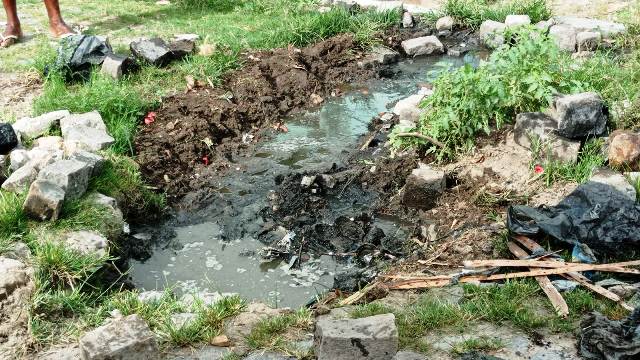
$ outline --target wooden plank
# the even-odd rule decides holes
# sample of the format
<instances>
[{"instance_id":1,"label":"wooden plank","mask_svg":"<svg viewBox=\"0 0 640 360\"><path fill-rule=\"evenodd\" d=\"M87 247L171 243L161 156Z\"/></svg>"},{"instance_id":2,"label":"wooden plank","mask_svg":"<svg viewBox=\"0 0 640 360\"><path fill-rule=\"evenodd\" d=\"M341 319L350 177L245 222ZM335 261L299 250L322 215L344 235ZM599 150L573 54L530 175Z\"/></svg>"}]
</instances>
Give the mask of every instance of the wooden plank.
<instances>
[{"instance_id":1,"label":"wooden plank","mask_svg":"<svg viewBox=\"0 0 640 360\"><path fill-rule=\"evenodd\" d=\"M564 317L568 316L569 312L568 306L566 302L562 296L559 292L553 285L551 281L548 277L544 276L536 276L535 278L538 283L543 291L547 296L552 304L556 312L559 316ZM509 241L507 245L512 254L518 258L522 259L526 259L528 257L528 253L513 242Z\"/></svg>"},{"instance_id":2,"label":"wooden plank","mask_svg":"<svg viewBox=\"0 0 640 360\"><path fill-rule=\"evenodd\" d=\"M548 268L557 268L571 266L578 266L587 265L583 263L562 262L553 260L505 260L499 259L497 260L468 260L463 262L464 266L468 268L506 267L525 267ZM616 263L600 264L587 264L594 266L594 270L601 269L603 271L607 271L606 269L614 268L616 269L628 266L640 266L640 260L632 261Z\"/></svg>"}]
</instances>

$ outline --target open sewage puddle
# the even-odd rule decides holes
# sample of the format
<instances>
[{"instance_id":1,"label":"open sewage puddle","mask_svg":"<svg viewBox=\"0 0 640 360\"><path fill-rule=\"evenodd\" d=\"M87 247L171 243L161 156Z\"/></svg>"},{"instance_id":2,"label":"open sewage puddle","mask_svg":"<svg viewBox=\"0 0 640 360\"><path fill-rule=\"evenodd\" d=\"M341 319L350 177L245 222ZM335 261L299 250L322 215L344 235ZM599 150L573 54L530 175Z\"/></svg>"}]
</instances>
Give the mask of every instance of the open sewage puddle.
<instances>
[{"instance_id":1,"label":"open sewage puddle","mask_svg":"<svg viewBox=\"0 0 640 360\"><path fill-rule=\"evenodd\" d=\"M283 178L293 173L308 173L328 170L335 164L343 164L346 157L357 145L359 137L366 133L372 118L381 112L390 111L389 106L399 100L417 92L420 84L434 80L438 74L474 61L474 57L468 54L466 58L428 57L404 61L392 66L393 77L373 80L367 84L349 89L344 96L328 98L319 108L284 119L289 132L275 134L262 140L251 155L233 159L236 166L216 186L217 194L206 208L189 213L181 213L164 223L137 230L154 236L154 243L158 244L151 257L143 262L131 261L130 275L135 285L145 290L172 288L178 293L208 292L237 293L246 300L258 300L277 307L299 307L332 288L335 273L357 266L350 258L332 255L341 251L340 247L309 246L304 252L291 245L288 261L277 256L269 257L264 247L276 243L305 244L304 234L293 228L285 228L264 215L274 210L272 199L277 196ZM325 228L320 236L340 236L348 227L334 225L352 221L370 206L376 194L364 192L357 184L348 184L323 195L325 206L319 220ZM383 230L385 237L401 243L408 235L394 219L371 217L369 229Z\"/></svg>"}]
</instances>

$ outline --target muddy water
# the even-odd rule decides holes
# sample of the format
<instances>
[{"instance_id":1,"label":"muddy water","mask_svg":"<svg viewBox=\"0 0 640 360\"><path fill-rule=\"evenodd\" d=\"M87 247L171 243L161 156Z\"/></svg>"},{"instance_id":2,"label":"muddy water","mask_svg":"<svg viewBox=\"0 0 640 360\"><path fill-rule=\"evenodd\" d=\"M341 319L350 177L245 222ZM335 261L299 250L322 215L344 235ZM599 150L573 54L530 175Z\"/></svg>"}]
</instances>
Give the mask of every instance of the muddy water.
<instances>
[{"instance_id":1,"label":"muddy water","mask_svg":"<svg viewBox=\"0 0 640 360\"><path fill-rule=\"evenodd\" d=\"M363 86L349 88L344 96L328 98L319 108L286 119L287 133L278 133L262 141L251 156L234 159L236 166L235 170L216 185L217 195L206 209L191 213L179 214L165 223L137 231L153 233L159 246L150 258L143 262L132 262L130 274L137 287L149 290L173 287L177 293L208 292L238 293L247 300L259 300L275 306L299 307L332 287L334 273L355 265L344 259L338 261L328 254L314 254L297 269L282 261L263 261L257 252L265 245L257 240L266 224L260 212L270 205L268 199L276 187L275 178L279 175L295 172L305 172L329 167L334 163L341 163L348 152L354 149L360 136L365 133L372 116L387 110L394 102L417 92L419 84L431 81L440 73L474 60L470 55L465 58L433 57L405 61L394 66L395 76L371 82ZM355 188L344 196L330 199L329 203L334 219L339 216L353 216L370 202L374 195L365 193ZM389 236L406 237L401 225L390 219L376 219L375 223ZM295 229L283 229L281 236L295 236Z\"/></svg>"}]
</instances>

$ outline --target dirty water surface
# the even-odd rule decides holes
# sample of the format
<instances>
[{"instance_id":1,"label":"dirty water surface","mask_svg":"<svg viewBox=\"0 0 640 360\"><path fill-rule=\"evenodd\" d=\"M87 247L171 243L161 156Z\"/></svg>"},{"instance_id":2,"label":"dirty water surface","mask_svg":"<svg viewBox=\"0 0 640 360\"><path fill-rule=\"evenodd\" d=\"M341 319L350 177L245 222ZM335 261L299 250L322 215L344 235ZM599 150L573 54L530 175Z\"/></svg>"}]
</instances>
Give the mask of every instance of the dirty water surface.
<instances>
[{"instance_id":1,"label":"dirty water surface","mask_svg":"<svg viewBox=\"0 0 640 360\"><path fill-rule=\"evenodd\" d=\"M360 239L374 232L397 243L405 240L409 232L396 219L379 217L371 207L377 194L363 190L358 184L347 179L331 189L311 187L312 197L294 197L292 201L321 201L323 210L309 216L294 206L289 209L278 209L274 201L288 184L284 179L293 177L297 187L303 174L323 172L345 165L346 157L357 148L360 137L368 132L371 119L382 112L388 111L396 101L416 93L421 85L434 80L438 74L474 61L473 55L464 58L430 57L402 61L391 68L393 76L372 80L362 85L350 87L343 96L329 97L320 107L285 118L286 132L274 132L260 140L251 153L233 158L234 169L220 178L209 204L200 210L177 212L166 222L135 229L138 238L151 236L156 245L150 257L143 261L131 261L130 275L135 285L145 290L172 288L178 293L207 292L238 293L243 299L261 301L276 307L300 307L332 288L335 274L359 266L351 257L340 255L355 251L346 233L357 232ZM315 235L297 225L311 223ZM350 223L366 224L362 229L350 227ZM346 239L344 245L331 239L338 237Z\"/></svg>"}]
</instances>

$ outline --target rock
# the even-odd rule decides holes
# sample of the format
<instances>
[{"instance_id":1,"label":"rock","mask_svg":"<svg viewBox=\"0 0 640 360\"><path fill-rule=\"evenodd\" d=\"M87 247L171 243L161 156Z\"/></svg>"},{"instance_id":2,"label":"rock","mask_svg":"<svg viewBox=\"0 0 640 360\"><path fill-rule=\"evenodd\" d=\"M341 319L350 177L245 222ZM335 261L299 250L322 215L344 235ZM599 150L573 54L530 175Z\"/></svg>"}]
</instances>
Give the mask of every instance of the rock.
<instances>
[{"instance_id":1,"label":"rock","mask_svg":"<svg viewBox=\"0 0 640 360\"><path fill-rule=\"evenodd\" d=\"M34 118L21 118L13 124L15 131L19 133L23 139L34 139L46 133L62 119L70 114L68 110L59 110L49 113L43 114Z\"/></svg>"},{"instance_id":2,"label":"rock","mask_svg":"<svg viewBox=\"0 0 640 360\"><path fill-rule=\"evenodd\" d=\"M536 150L541 152L540 155L547 159L556 160L567 163L576 163L581 145L579 141L573 141L565 138L557 134L557 123L555 119L543 113L521 113L516 116L516 123L514 127L514 141L521 146L530 150Z\"/></svg>"},{"instance_id":3,"label":"rock","mask_svg":"<svg viewBox=\"0 0 640 360\"><path fill-rule=\"evenodd\" d=\"M628 299L632 297L637 293L638 293L638 289L639 288L634 285L627 284L625 285L616 285L609 288L608 290L612 292L617 295L623 299Z\"/></svg>"},{"instance_id":4,"label":"rock","mask_svg":"<svg viewBox=\"0 0 640 360\"><path fill-rule=\"evenodd\" d=\"M26 190L37 177L38 173L35 167L29 164L22 167L15 171L4 181L2 185L2 189L11 192L17 193Z\"/></svg>"},{"instance_id":5,"label":"rock","mask_svg":"<svg viewBox=\"0 0 640 360\"><path fill-rule=\"evenodd\" d=\"M627 130L615 130L609 137L608 157L610 165L615 166L624 166L633 169L639 169L640 161L640 134Z\"/></svg>"},{"instance_id":6,"label":"rock","mask_svg":"<svg viewBox=\"0 0 640 360\"><path fill-rule=\"evenodd\" d=\"M232 346L232 343L226 335L219 335L210 340L211 345L221 347L227 347Z\"/></svg>"},{"instance_id":7,"label":"rock","mask_svg":"<svg viewBox=\"0 0 640 360\"><path fill-rule=\"evenodd\" d=\"M607 118L604 111L604 103L601 97L597 93L589 92L570 95L565 95L556 98L553 104L554 117L558 122L558 133L561 135L570 139L577 139L589 136L597 136L602 134L606 128Z\"/></svg>"},{"instance_id":8,"label":"rock","mask_svg":"<svg viewBox=\"0 0 640 360\"><path fill-rule=\"evenodd\" d=\"M436 170L421 164L418 168L413 170L411 174L407 178L402 194L402 203L407 207L427 210L436 206L437 201L444 192L446 185L446 177L443 171Z\"/></svg>"},{"instance_id":9,"label":"rock","mask_svg":"<svg viewBox=\"0 0 640 360\"><path fill-rule=\"evenodd\" d=\"M9 155L10 163L10 168L13 172L17 170L28 163L30 159L29 155L29 151L24 149L16 149L11 151Z\"/></svg>"},{"instance_id":10,"label":"rock","mask_svg":"<svg viewBox=\"0 0 640 360\"><path fill-rule=\"evenodd\" d=\"M311 176L303 176L301 180L300 185L301 187L306 188L310 187L315 182L316 178L315 174Z\"/></svg>"},{"instance_id":11,"label":"rock","mask_svg":"<svg viewBox=\"0 0 640 360\"><path fill-rule=\"evenodd\" d=\"M90 112L79 114L71 114L65 117L60 120L60 126L63 138L74 128L81 127L89 127L105 131L107 130L106 126L99 112L97 111Z\"/></svg>"},{"instance_id":12,"label":"rock","mask_svg":"<svg viewBox=\"0 0 640 360\"><path fill-rule=\"evenodd\" d=\"M428 358L424 355L408 351L399 351L393 358L393 360L428 360Z\"/></svg>"},{"instance_id":13,"label":"rock","mask_svg":"<svg viewBox=\"0 0 640 360\"><path fill-rule=\"evenodd\" d=\"M195 52L195 42L187 40L178 40L168 44L171 51L172 55L174 59L180 59Z\"/></svg>"},{"instance_id":14,"label":"rock","mask_svg":"<svg viewBox=\"0 0 640 360\"><path fill-rule=\"evenodd\" d=\"M428 290L428 296L432 299L436 300L442 304L449 305L458 305L463 301L464 297L464 287L457 285L440 288L433 288Z\"/></svg>"},{"instance_id":15,"label":"rock","mask_svg":"<svg viewBox=\"0 0 640 360\"><path fill-rule=\"evenodd\" d=\"M44 136L46 137L41 137L33 141L33 148L39 148L37 149L52 151L63 150L64 146L63 142L63 138L59 136Z\"/></svg>"},{"instance_id":16,"label":"rock","mask_svg":"<svg viewBox=\"0 0 640 360\"><path fill-rule=\"evenodd\" d=\"M83 255L92 255L100 257L104 256L108 254L108 241L105 237L94 231L73 231L75 232L70 232L65 235L64 243L69 249L74 250Z\"/></svg>"},{"instance_id":17,"label":"rock","mask_svg":"<svg viewBox=\"0 0 640 360\"><path fill-rule=\"evenodd\" d=\"M38 354L36 359L39 360L82 360L81 352L77 344L75 344L65 348L60 348L50 349L43 353Z\"/></svg>"},{"instance_id":18,"label":"rock","mask_svg":"<svg viewBox=\"0 0 640 360\"><path fill-rule=\"evenodd\" d=\"M27 197L23 206L23 209L27 215L41 221L50 220L54 221L58 219L61 212L63 203L65 196L64 190L58 185L45 180L36 180L31 185Z\"/></svg>"},{"instance_id":19,"label":"rock","mask_svg":"<svg viewBox=\"0 0 640 360\"><path fill-rule=\"evenodd\" d=\"M70 160L76 160L84 163L89 166L91 176L97 176L101 173L103 168L106 161L103 157L97 154L93 153L83 150L79 150L75 152L70 156Z\"/></svg>"},{"instance_id":20,"label":"rock","mask_svg":"<svg viewBox=\"0 0 640 360\"><path fill-rule=\"evenodd\" d=\"M393 109L393 113L399 116L399 121L409 121L415 123L419 121L421 113L421 108L420 110L419 105L425 96L420 94L416 94L408 97L397 102Z\"/></svg>"},{"instance_id":21,"label":"rock","mask_svg":"<svg viewBox=\"0 0 640 360\"><path fill-rule=\"evenodd\" d=\"M370 53L363 58L359 63L358 61L358 66L365 69L370 68L381 65L385 65L394 63L398 61L400 57L400 54L394 50L388 48L383 46L375 46Z\"/></svg>"},{"instance_id":22,"label":"rock","mask_svg":"<svg viewBox=\"0 0 640 360\"><path fill-rule=\"evenodd\" d=\"M25 243L21 242L14 242L8 249L6 253L3 253L5 257L20 261L25 261L31 259L31 251Z\"/></svg>"},{"instance_id":23,"label":"rock","mask_svg":"<svg viewBox=\"0 0 640 360\"><path fill-rule=\"evenodd\" d=\"M10 259L6 257L0 257L0 301L5 299L13 293L16 288L26 285L29 281L28 269L26 265L18 260Z\"/></svg>"},{"instance_id":24,"label":"rock","mask_svg":"<svg viewBox=\"0 0 640 360\"><path fill-rule=\"evenodd\" d=\"M125 75L133 72L137 68L137 64L134 59L127 56L122 56L114 54L108 54L105 58L102 64L101 72L115 79L120 79Z\"/></svg>"},{"instance_id":25,"label":"rock","mask_svg":"<svg viewBox=\"0 0 640 360\"><path fill-rule=\"evenodd\" d=\"M374 279L377 274L374 269L362 268L355 268L355 267L338 271L334 277L333 289L337 289L346 292L355 292L361 289L370 283Z\"/></svg>"},{"instance_id":26,"label":"rock","mask_svg":"<svg viewBox=\"0 0 640 360\"><path fill-rule=\"evenodd\" d=\"M459 57L462 56L468 52L469 52L469 49L465 47L459 46L455 46L447 49L447 55L455 57Z\"/></svg>"},{"instance_id":27,"label":"rock","mask_svg":"<svg viewBox=\"0 0 640 360\"><path fill-rule=\"evenodd\" d=\"M497 48L505 43L505 37L504 32L506 28L506 25L502 23L490 20L487 20L482 23L480 27L479 34L480 38L483 42L488 48Z\"/></svg>"},{"instance_id":28,"label":"rock","mask_svg":"<svg viewBox=\"0 0 640 360\"><path fill-rule=\"evenodd\" d=\"M187 308L191 309L194 305L199 304L206 306L211 306L222 300L227 297L235 296L238 294L230 293L224 293L215 292L211 293L203 293L189 294L185 294L180 298L180 302Z\"/></svg>"},{"instance_id":29,"label":"rock","mask_svg":"<svg viewBox=\"0 0 640 360\"><path fill-rule=\"evenodd\" d=\"M426 36L407 40L401 43L403 49L408 56L418 56L434 54L440 54L444 53L444 46L439 40L436 36Z\"/></svg>"},{"instance_id":30,"label":"rock","mask_svg":"<svg viewBox=\"0 0 640 360\"><path fill-rule=\"evenodd\" d=\"M413 15L409 12L404 12L403 15L402 20L402 24L404 28L410 28L414 26L414 20Z\"/></svg>"},{"instance_id":31,"label":"rock","mask_svg":"<svg viewBox=\"0 0 640 360\"><path fill-rule=\"evenodd\" d=\"M391 359L396 354L398 347L398 334L393 313L357 319L341 319L337 320L321 319L316 323L315 340L315 354L319 360L351 359L386 360Z\"/></svg>"},{"instance_id":32,"label":"rock","mask_svg":"<svg viewBox=\"0 0 640 360\"><path fill-rule=\"evenodd\" d=\"M624 175L606 168L602 168L597 170L596 170L590 179L590 181L605 184L610 186L614 188L630 200L636 202L636 191L634 187L630 184L628 179Z\"/></svg>"},{"instance_id":33,"label":"rock","mask_svg":"<svg viewBox=\"0 0 640 360\"><path fill-rule=\"evenodd\" d=\"M529 25L531 24L531 20L529 16L527 15L508 15L506 18L504 23L507 28L513 28L525 25Z\"/></svg>"},{"instance_id":34,"label":"rock","mask_svg":"<svg viewBox=\"0 0 640 360\"><path fill-rule=\"evenodd\" d=\"M10 156L11 162L10 166L14 171L28 164L33 167L38 171L44 167L56 161L63 159L65 153L61 150L58 150L45 147L37 147L30 150L18 149L11 152Z\"/></svg>"},{"instance_id":35,"label":"rock","mask_svg":"<svg viewBox=\"0 0 640 360\"><path fill-rule=\"evenodd\" d=\"M19 143L17 134L11 124L5 123L0 123L0 155L6 155L10 153L13 149L17 147Z\"/></svg>"},{"instance_id":36,"label":"rock","mask_svg":"<svg viewBox=\"0 0 640 360\"><path fill-rule=\"evenodd\" d=\"M226 326L226 334L232 342L237 343L243 342L257 324L264 319L270 318L290 312L290 310L284 309L274 309L262 303L250 303L244 311L235 317L228 320Z\"/></svg>"},{"instance_id":37,"label":"rock","mask_svg":"<svg viewBox=\"0 0 640 360\"><path fill-rule=\"evenodd\" d=\"M602 39L602 35L598 32L581 32L576 35L576 39L578 48L578 52L589 51L595 51L601 43Z\"/></svg>"},{"instance_id":38,"label":"rock","mask_svg":"<svg viewBox=\"0 0 640 360\"><path fill-rule=\"evenodd\" d=\"M107 324L85 334L79 341L81 351L84 360L99 360L120 359L135 360L158 359L160 358L159 350L153 333L143 319L136 314L122 318L113 320Z\"/></svg>"},{"instance_id":39,"label":"rock","mask_svg":"<svg viewBox=\"0 0 640 360\"><path fill-rule=\"evenodd\" d=\"M65 200L74 200L80 198L87 190L91 169L89 165L83 162L76 160L59 160L41 170L38 176L38 179L47 181L57 185L65 191Z\"/></svg>"},{"instance_id":40,"label":"rock","mask_svg":"<svg viewBox=\"0 0 640 360\"><path fill-rule=\"evenodd\" d=\"M539 21L539 22L535 24L535 27L543 32L543 34L547 34L548 33L550 28L553 24L553 22L549 20L544 20L546 21Z\"/></svg>"},{"instance_id":41,"label":"rock","mask_svg":"<svg viewBox=\"0 0 640 360\"><path fill-rule=\"evenodd\" d=\"M555 280L553 281L552 282L553 286L560 292L570 292L576 289L579 285L577 282L569 280Z\"/></svg>"},{"instance_id":42,"label":"rock","mask_svg":"<svg viewBox=\"0 0 640 360\"><path fill-rule=\"evenodd\" d=\"M436 30L438 31L442 31L447 30L451 31L453 30L454 22L455 22L453 17L449 16L439 18L436 22Z\"/></svg>"},{"instance_id":43,"label":"rock","mask_svg":"<svg viewBox=\"0 0 640 360\"><path fill-rule=\"evenodd\" d=\"M200 36L196 34L177 34L173 36L176 41L188 41L195 42L199 40L200 38Z\"/></svg>"},{"instance_id":44,"label":"rock","mask_svg":"<svg viewBox=\"0 0 640 360\"><path fill-rule=\"evenodd\" d=\"M576 52L576 46L577 40L576 38L577 34L576 30L572 27L564 25L553 25L549 30L549 35L555 42L558 47L562 50L572 52Z\"/></svg>"},{"instance_id":45,"label":"rock","mask_svg":"<svg viewBox=\"0 0 640 360\"><path fill-rule=\"evenodd\" d=\"M595 285L604 287L606 288L618 285L626 285L627 283L611 278L607 279L606 279L596 282Z\"/></svg>"},{"instance_id":46,"label":"rock","mask_svg":"<svg viewBox=\"0 0 640 360\"><path fill-rule=\"evenodd\" d=\"M181 329L185 327L187 327L191 325L196 321L198 316L196 314L192 313L179 313L171 315L171 322L174 328L177 329Z\"/></svg>"},{"instance_id":47,"label":"rock","mask_svg":"<svg viewBox=\"0 0 640 360\"><path fill-rule=\"evenodd\" d=\"M138 300L143 303L148 303L146 304L160 302L164 296L164 291L159 291L154 290L150 291L145 291L141 292L138 296Z\"/></svg>"},{"instance_id":48,"label":"rock","mask_svg":"<svg viewBox=\"0 0 640 360\"><path fill-rule=\"evenodd\" d=\"M79 150L86 150L94 152L105 149L114 143L114 139L107 133L106 127L100 115L96 110L85 114L71 115L62 119L60 123L61 129L65 144L65 148L69 154Z\"/></svg>"},{"instance_id":49,"label":"rock","mask_svg":"<svg viewBox=\"0 0 640 360\"><path fill-rule=\"evenodd\" d=\"M169 64L175 58L169 46L165 41L159 38L153 38L151 39L142 39L134 41L130 44L130 50L135 57L154 66L164 66Z\"/></svg>"},{"instance_id":50,"label":"rock","mask_svg":"<svg viewBox=\"0 0 640 360\"><path fill-rule=\"evenodd\" d=\"M625 25L618 23L601 20L585 18L565 16L558 16L553 18L554 23L560 25L572 27L578 32L592 31L596 31L602 34L603 38L610 39L618 35L625 33L626 29Z\"/></svg>"}]
</instances>

